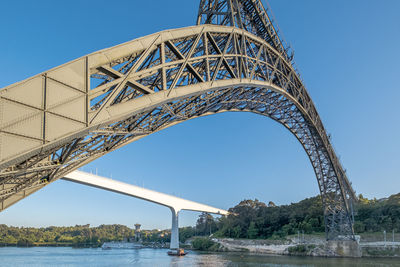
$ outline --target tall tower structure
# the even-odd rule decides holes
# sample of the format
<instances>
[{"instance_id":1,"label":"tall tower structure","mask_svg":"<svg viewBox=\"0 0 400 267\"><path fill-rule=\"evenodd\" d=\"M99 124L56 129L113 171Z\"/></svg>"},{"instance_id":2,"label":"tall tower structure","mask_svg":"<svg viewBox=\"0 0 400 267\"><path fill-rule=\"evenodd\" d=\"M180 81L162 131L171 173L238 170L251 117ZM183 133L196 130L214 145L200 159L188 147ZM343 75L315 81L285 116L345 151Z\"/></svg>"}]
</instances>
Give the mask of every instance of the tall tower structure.
<instances>
[{"instance_id":1,"label":"tall tower structure","mask_svg":"<svg viewBox=\"0 0 400 267\"><path fill-rule=\"evenodd\" d=\"M137 223L133 226L135 226L135 240L136 242L140 242L141 240L141 228L140 230L141 224Z\"/></svg>"}]
</instances>

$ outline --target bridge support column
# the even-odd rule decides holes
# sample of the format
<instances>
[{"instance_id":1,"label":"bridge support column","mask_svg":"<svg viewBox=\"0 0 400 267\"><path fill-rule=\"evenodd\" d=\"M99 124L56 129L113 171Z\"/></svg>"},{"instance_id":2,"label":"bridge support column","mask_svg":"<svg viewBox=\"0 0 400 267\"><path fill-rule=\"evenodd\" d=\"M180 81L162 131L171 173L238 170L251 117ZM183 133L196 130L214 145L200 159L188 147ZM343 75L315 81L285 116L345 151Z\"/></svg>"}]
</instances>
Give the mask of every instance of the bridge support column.
<instances>
[{"instance_id":1,"label":"bridge support column","mask_svg":"<svg viewBox=\"0 0 400 267\"><path fill-rule=\"evenodd\" d=\"M171 235L170 248L171 250L175 250L179 249L179 227L178 220L179 210L175 210L175 209L171 207L172 216L172 220Z\"/></svg>"},{"instance_id":2,"label":"bridge support column","mask_svg":"<svg viewBox=\"0 0 400 267\"><path fill-rule=\"evenodd\" d=\"M325 246L326 250L326 251L332 253L332 255L342 257L362 257L362 251L357 240L328 240Z\"/></svg>"}]
</instances>

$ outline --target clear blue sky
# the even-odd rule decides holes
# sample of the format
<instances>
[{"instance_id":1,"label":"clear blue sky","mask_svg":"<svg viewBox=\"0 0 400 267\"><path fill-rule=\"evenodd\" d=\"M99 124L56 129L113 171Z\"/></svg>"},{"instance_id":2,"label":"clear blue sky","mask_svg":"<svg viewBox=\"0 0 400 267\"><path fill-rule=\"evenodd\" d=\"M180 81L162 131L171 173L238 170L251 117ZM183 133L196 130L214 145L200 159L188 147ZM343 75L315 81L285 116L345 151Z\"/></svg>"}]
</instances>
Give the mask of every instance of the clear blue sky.
<instances>
[{"instance_id":1,"label":"clear blue sky","mask_svg":"<svg viewBox=\"0 0 400 267\"><path fill-rule=\"evenodd\" d=\"M269 0L282 32L295 49L295 60L325 126L332 136L332 140L357 193L379 198L400 192L400 143L399 139L400 121L399 101L400 55L400 0L374 1L370 0L336 1L304 0ZM98 170L99 174L160 191L222 208L232 207L243 199L254 198L267 202L271 200L278 204L287 204L318 194L317 183L310 163L300 144L287 130L269 118L243 113L227 113L189 121L142 139L91 163L84 170ZM195 23L199 0L181 0L111 1L26 1L3 1L0 13L0 88L21 80L89 53L165 29L189 26ZM0 223L22 226L71 225L89 223L93 225L117 223L130 226L139 221L145 229L170 227L170 211L166 208L124 196L62 181L58 181L0 213ZM193 212L182 212L179 225L193 225L198 214Z\"/></svg>"}]
</instances>

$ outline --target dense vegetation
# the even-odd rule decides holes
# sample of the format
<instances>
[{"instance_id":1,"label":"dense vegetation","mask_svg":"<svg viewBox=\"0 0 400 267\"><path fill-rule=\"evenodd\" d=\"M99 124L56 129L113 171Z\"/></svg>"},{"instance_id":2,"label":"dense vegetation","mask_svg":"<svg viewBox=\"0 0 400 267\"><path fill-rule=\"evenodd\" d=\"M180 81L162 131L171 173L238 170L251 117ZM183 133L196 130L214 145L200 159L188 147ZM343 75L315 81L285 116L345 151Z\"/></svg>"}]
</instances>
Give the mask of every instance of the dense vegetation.
<instances>
[{"instance_id":1,"label":"dense vegetation","mask_svg":"<svg viewBox=\"0 0 400 267\"><path fill-rule=\"evenodd\" d=\"M231 215L221 218L215 223L217 230L214 236L240 238L281 238L292 234L296 234L298 231L306 233L324 232L325 228L321 198L317 197L309 198L293 204L280 206L275 206L271 201L268 205L257 200L245 200L241 202L236 206L230 209ZM384 231L400 231L400 193L387 198L379 200L374 199L370 200L365 198L361 195L359 197L360 201L355 206L355 223L354 228L356 233ZM210 215L206 221L198 219L197 228L204 229L206 224L210 225L213 223ZM207 230L202 233L207 235Z\"/></svg>"},{"instance_id":2,"label":"dense vegetation","mask_svg":"<svg viewBox=\"0 0 400 267\"><path fill-rule=\"evenodd\" d=\"M98 246L107 241L116 240L123 240L126 238L132 238L134 234L133 230L123 225L103 225L96 227L89 227L89 225L79 225L72 227L55 227L53 226L45 228L19 227L9 227L5 225L0 225L0 245L7 245L29 246L38 245L55 245L78 246Z\"/></svg>"},{"instance_id":3,"label":"dense vegetation","mask_svg":"<svg viewBox=\"0 0 400 267\"><path fill-rule=\"evenodd\" d=\"M400 229L400 193L391 196L387 199L375 200L377 199L370 200L363 198L361 194L359 198L360 199L359 203L356 207L356 212L354 228L356 233L371 232L383 231L384 230L389 231L394 230L399 233Z\"/></svg>"},{"instance_id":4,"label":"dense vegetation","mask_svg":"<svg viewBox=\"0 0 400 267\"><path fill-rule=\"evenodd\" d=\"M192 245L194 249L205 251L219 251L220 247L220 246L218 243L214 242L208 238L200 238L198 237L193 240Z\"/></svg>"},{"instance_id":5,"label":"dense vegetation","mask_svg":"<svg viewBox=\"0 0 400 267\"><path fill-rule=\"evenodd\" d=\"M199 216L195 227L188 227L180 228L180 241L184 242L194 236L209 236L212 232L215 237L249 238L282 238L288 235L297 234L297 232L312 233L324 232L324 220L320 196L310 198L288 205L277 206L270 201L268 205L257 200L244 200L230 210L231 214L226 217L215 219L209 214L204 213ZM91 227L87 225L79 225L71 227L56 227L52 226L46 228L16 227L0 225L0 245L17 245L21 246L44 245L87 246L100 246L103 242L112 241L120 241L134 238L134 230L122 225L101 225L97 227ZM374 199L370 200L359 195L360 202L355 205L355 221L354 228L356 233L376 232L385 230L399 232L400 228L400 193L381 200ZM170 231L144 230L141 234L143 242L155 242L164 243L170 241ZM213 245L206 240L199 239L196 244L201 250Z\"/></svg>"},{"instance_id":6,"label":"dense vegetation","mask_svg":"<svg viewBox=\"0 0 400 267\"><path fill-rule=\"evenodd\" d=\"M294 234L298 231L303 231L307 233L324 231L324 219L322 209L322 205L320 197L313 197L290 205L276 206L271 201L268 205L257 200L246 200L242 201L237 205L229 210L232 213L226 217L219 220L218 226L218 230L215 235L220 236L238 238L281 238L287 235Z\"/></svg>"}]
</instances>

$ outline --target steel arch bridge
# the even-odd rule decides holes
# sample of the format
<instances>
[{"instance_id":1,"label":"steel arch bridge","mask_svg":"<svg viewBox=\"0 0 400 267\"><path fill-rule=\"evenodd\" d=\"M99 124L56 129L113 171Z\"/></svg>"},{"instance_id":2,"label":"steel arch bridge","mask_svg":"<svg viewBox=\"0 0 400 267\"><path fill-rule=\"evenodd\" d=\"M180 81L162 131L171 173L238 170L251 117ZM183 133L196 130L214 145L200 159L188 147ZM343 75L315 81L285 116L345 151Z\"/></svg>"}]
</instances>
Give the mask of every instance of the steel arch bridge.
<instances>
[{"instance_id":1,"label":"steel arch bridge","mask_svg":"<svg viewBox=\"0 0 400 267\"><path fill-rule=\"evenodd\" d=\"M187 120L203 116L230 111L247 111L269 117L285 126L301 143L313 166L323 201L327 239L354 239L352 216L352 201L356 197L332 146L312 100L293 66L292 58L285 43L279 37L276 30L260 0L201 0L198 13L197 26L164 31L137 39L114 47L95 52L0 90L0 211L76 169L108 153L148 135Z\"/></svg>"}]
</instances>

